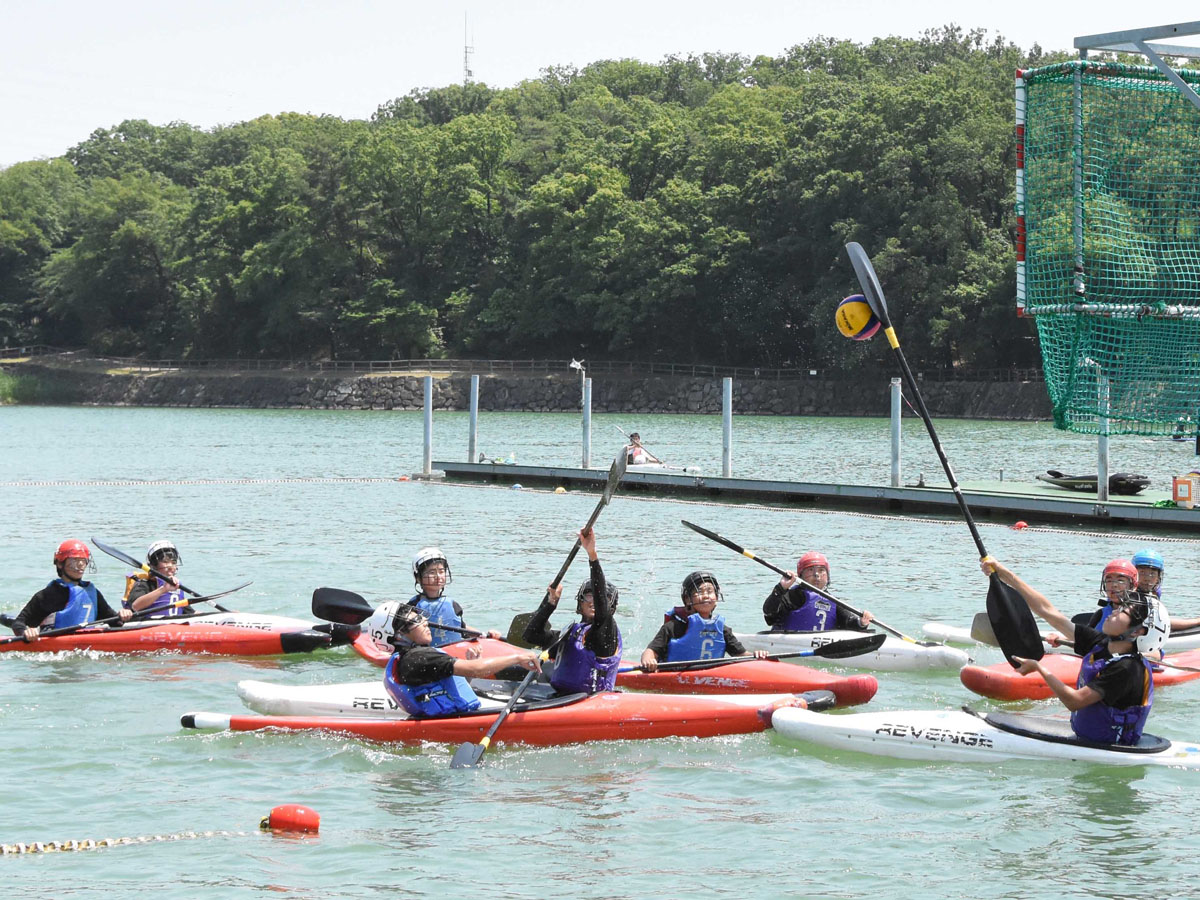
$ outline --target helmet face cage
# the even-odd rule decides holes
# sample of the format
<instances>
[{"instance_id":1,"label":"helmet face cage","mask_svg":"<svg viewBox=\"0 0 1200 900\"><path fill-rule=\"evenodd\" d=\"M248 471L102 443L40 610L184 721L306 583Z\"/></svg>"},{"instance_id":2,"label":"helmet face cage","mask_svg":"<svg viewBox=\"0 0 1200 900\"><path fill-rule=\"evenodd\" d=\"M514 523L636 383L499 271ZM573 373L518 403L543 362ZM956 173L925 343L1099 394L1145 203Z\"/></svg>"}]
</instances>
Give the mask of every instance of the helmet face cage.
<instances>
[{"instance_id":1,"label":"helmet face cage","mask_svg":"<svg viewBox=\"0 0 1200 900\"><path fill-rule=\"evenodd\" d=\"M832 582L832 573L827 558L821 553L814 551L810 551L803 554L797 561L796 575L802 579L805 569L820 566L825 568L828 580Z\"/></svg>"},{"instance_id":2,"label":"helmet face cage","mask_svg":"<svg viewBox=\"0 0 1200 900\"><path fill-rule=\"evenodd\" d=\"M95 562L86 544L78 540L68 540L60 544L55 553L53 559L56 570L61 572L67 559L80 558L87 561L84 571L89 572L96 572Z\"/></svg>"},{"instance_id":3,"label":"helmet face cage","mask_svg":"<svg viewBox=\"0 0 1200 900\"><path fill-rule=\"evenodd\" d=\"M681 589L681 600L685 608L689 610L692 608L692 594L703 584L712 584L716 591L717 601L720 602L723 598L719 582L712 573L705 571L696 571L689 574L683 581Z\"/></svg>"},{"instance_id":4,"label":"helmet face cage","mask_svg":"<svg viewBox=\"0 0 1200 900\"><path fill-rule=\"evenodd\" d=\"M151 545L147 555L147 560L150 565L157 565L165 561L174 562L177 566L181 564L181 557L177 549L173 544L164 541Z\"/></svg>"},{"instance_id":5,"label":"helmet face cage","mask_svg":"<svg viewBox=\"0 0 1200 900\"><path fill-rule=\"evenodd\" d=\"M578 589L575 597L576 603L576 614L582 613L582 605L585 595L590 593L594 595L593 585L590 578L582 583ZM615 610L619 597L619 590L614 584L606 580L606 593L609 604L609 608Z\"/></svg>"},{"instance_id":6,"label":"helmet face cage","mask_svg":"<svg viewBox=\"0 0 1200 900\"><path fill-rule=\"evenodd\" d=\"M415 556L412 563L412 572L414 579L415 585L419 590L421 586L421 575L427 566L434 562L441 562L446 568L446 585L450 584L452 580L451 569L448 560L438 547L427 547L421 549Z\"/></svg>"},{"instance_id":7,"label":"helmet face cage","mask_svg":"<svg viewBox=\"0 0 1200 900\"><path fill-rule=\"evenodd\" d=\"M400 604L392 618L391 624L393 633L388 641L394 645L398 644L407 645L413 643L407 637L408 633L415 628L423 624L428 624L428 618L418 609L407 604Z\"/></svg>"}]
</instances>

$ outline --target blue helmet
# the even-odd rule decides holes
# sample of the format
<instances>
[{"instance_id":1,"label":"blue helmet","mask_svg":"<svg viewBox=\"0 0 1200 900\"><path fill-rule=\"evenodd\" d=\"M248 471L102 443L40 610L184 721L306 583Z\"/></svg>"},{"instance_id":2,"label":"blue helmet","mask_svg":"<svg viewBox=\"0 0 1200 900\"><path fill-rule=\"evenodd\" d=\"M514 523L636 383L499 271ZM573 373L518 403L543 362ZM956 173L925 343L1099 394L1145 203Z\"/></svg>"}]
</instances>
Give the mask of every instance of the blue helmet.
<instances>
[{"instance_id":1,"label":"blue helmet","mask_svg":"<svg viewBox=\"0 0 1200 900\"><path fill-rule=\"evenodd\" d=\"M1161 553L1153 549L1147 548L1138 551L1133 557L1131 561L1135 567L1149 567L1157 569L1161 574L1165 574L1165 566L1164 559Z\"/></svg>"}]
</instances>

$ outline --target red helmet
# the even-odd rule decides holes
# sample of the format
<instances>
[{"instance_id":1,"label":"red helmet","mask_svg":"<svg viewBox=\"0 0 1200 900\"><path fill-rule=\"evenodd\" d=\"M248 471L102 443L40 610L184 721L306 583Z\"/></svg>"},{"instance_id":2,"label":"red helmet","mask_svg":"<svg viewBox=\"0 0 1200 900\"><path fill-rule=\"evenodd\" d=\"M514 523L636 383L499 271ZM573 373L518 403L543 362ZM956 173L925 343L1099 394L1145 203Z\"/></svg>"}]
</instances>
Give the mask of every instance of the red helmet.
<instances>
[{"instance_id":1,"label":"red helmet","mask_svg":"<svg viewBox=\"0 0 1200 900\"><path fill-rule=\"evenodd\" d=\"M1103 569L1101 585L1103 590L1103 582L1106 577L1111 574L1115 574L1122 575L1128 578L1135 587L1138 581L1138 573L1137 569L1132 562L1126 559L1113 559Z\"/></svg>"},{"instance_id":2,"label":"red helmet","mask_svg":"<svg viewBox=\"0 0 1200 900\"><path fill-rule=\"evenodd\" d=\"M67 558L81 558L90 561L92 557L86 543L76 539L70 539L61 543L55 552L53 559L56 568L60 568Z\"/></svg>"},{"instance_id":3,"label":"red helmet","mask_svg":"<svg viewBox=\"0 0 1200 900\"><path fill-rule=\"evenodd\" d=\"M797 563L796 574L802 576L803 571L808 568L815 566L822 566L826 568L827 573L831 575L827 558L821 553L814 551L810 551L803 554L799 559Z\"/></svg>"}]
</instances>

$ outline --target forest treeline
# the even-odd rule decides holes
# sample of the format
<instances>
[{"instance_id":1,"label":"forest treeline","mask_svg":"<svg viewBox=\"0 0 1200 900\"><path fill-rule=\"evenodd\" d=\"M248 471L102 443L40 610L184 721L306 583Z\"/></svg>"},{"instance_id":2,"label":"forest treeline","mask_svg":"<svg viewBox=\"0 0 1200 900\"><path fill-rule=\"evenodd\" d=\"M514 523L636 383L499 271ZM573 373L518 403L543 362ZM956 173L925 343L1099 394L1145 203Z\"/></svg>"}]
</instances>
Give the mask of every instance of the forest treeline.
<instances>
[{"instance_id":1,"label":"forest treeline","mask_svg":"<svg viewBox=\"0 0 1200 900\"><path fill-rule=\"evenodd\" d=\"M1048 58L952 25L918 39L882 38L865 45L819 38L773 58L707 54L649 64L625 60L543 70L541 77L498 91L478 82L419 91L383 104L369 122L291 113L205 130L182 123L159 126L135 120L95 132L60 158L19 163L0 172L0 345L42 343L122 356L225 358L579 357L849 369L862 363L868 348L842 340L832 323L835 306L856 287L842 245L856 239L873 255L909 358L924 367L1030 365L1038 359L1033 327L1015 316L1013 71Z\"/></svg>"}]
</instances>

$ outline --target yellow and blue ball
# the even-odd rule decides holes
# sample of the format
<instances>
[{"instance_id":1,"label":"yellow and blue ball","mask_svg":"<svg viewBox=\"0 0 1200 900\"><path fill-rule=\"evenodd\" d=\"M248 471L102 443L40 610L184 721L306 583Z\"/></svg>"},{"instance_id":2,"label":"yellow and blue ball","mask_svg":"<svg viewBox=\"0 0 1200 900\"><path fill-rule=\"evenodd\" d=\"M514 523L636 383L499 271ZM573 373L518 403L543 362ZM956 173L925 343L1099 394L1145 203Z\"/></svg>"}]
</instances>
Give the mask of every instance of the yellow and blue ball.
<instances>
[{"instance_id":1,"label":"yellow and blue ball","mask_svg":"<svg viewBox=\"0 0 1200 900\"><path fill-rule=\"evenodd\" d=\"M845 337L860 341L869 339L874 336L881 326L880 320L874 314L863 294L856 294L843 299L837 308L835 319L838 329Z\"/></svg>"}]
</instances>

